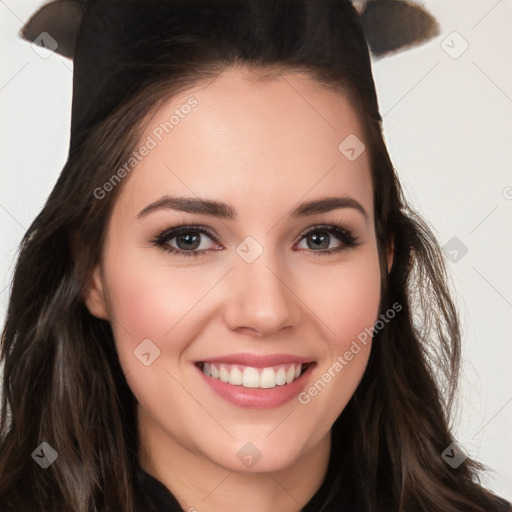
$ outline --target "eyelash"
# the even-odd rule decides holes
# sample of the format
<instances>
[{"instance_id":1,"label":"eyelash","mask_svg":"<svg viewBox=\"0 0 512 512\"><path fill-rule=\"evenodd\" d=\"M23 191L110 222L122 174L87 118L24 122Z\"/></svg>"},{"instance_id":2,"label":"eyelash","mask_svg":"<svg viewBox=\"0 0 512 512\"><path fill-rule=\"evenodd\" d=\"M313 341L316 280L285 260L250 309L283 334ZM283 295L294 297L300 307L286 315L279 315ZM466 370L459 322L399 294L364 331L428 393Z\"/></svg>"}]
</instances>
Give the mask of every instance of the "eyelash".
<instances>
[{"instance_id":1,"label":"eyelash","mask_svg":"<svg viewBox=\"0 0 512 512\"><path fill-rule=\"evenodd\" d=\"M183 251L168 245L168 242L181 234L191 232L205 234L215 242L220 244L219 239L213 230L203 225L190 224L167 229L159 234L151 240L152 244L169 253L185 258L202 256L217 249L211 249L188 251ZM299 243L309 235L316 232L328 233L329 235L333 235L342 243L339 247L332 249L326 249L317 251L311 250L311 256L317 256L335 253L359 245L358 241L351 231L347 229L337 221L334 221L329 224L324 224L314 225L301 235L294 245Z\"/></svg>"}]
</instances>

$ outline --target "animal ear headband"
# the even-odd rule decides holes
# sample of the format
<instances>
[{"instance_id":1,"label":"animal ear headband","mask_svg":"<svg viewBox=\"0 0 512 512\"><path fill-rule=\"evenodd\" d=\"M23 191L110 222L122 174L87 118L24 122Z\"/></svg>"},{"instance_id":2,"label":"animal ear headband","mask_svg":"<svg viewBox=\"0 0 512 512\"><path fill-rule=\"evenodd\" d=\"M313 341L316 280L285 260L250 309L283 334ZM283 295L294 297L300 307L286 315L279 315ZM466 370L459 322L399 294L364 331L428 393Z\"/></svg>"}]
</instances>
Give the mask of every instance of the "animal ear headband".
<instances>
[{"instance_id":1,"label":"animal ear headband","mask_svg":"<svg viewBox=\"0 0 512 512\"><path fill-rule=\"evenodd\" d=\"M427 11L415 3L401 0L353 0L352 2L360 15L360 20L372 53L376 57L381 57L419 45L431 39L439 34L439 28L436 19ZM59 43L55 51L65 57L72 59L74 54L75 43L83 12L88 0L55 0L40 8L23 27L20 33L21 37L28 41L43 46L44 42L36 38L42 33L47 32Z\"/></svg>"},{"instance_id":2,"label":"animal ear headband","mask_svg":"<svg viewBox=\"0 0 512 512\"><path fill-rule=\"evenodd\" d=\"M73 94L71 124L70 153L80 146L95 125L102 121L145 86L180 73L183 68L201 66L206 61L233 54L234 49L245 58L258 47L262 55L293 55L315 68L320 58L325 66L348 78L365 98L375 117L379 117L368 46L374 56L384 56L419 44L438 34L437 21L427 12L411 2L384 0L361 1L333 0L54 0L39 9L20 31L23 38L40 46L46 46L73 61Z\"/></svg>"}]
</instances>

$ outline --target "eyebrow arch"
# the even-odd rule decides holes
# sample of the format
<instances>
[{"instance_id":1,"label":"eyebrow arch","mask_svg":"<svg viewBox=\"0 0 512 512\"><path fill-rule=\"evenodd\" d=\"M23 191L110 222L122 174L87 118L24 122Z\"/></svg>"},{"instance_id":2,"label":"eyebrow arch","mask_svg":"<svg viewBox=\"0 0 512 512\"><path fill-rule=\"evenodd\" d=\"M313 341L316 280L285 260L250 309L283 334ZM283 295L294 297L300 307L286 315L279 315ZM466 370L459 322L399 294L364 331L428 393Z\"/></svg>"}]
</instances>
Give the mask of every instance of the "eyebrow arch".
<instances>
[{"instance_id":1,"label":"eyebrow arch","mask_svg":"<svg viewBox=\"0 0 512 512\"><path fill-rule=\"evenodd\" d=\"M171 209L191 213L199 213L232 220L237 218L236 210L227 204L222 202L190 197L177 197L165 196L148 205L138 213L137 218L142 218L154 211L165 209ZM323 213L342 208L351 208L359 211L367 220L368 214L361 204L355 199L348 197L328 197L320 199L303 202L290 213L289 217L294 218L303 217L314 214Z\"/></svg>"},{"instance_id":2,"label":"eyebrow arch","mask_svg":"<svg viewBox=\"0 0 512 512\"><path fill-rule=\"evenodd\" d=\"M323 213L342 208L352 208L360 212L367 220L368 214L361 204L355 199L348 197L328 197L323 199L309 201L301 204L291 212L290 217L301 217L319 213Z\"/></svg>"},{"instance_id":3,"label":"eyebrow arch","mask_svg":"<svg viewBox=\"0 0 512 512\"><path fill-rule=\"evenodd\" d=\"M141 218L156 210L165 209L172 209L185 212L194 213L200 213L223 218L232 219L236 219L236 211L231 207L225 203L221 202L190 197L178 197L164 196L142 209L136 217Z\"/></svg>"}]
</instances>

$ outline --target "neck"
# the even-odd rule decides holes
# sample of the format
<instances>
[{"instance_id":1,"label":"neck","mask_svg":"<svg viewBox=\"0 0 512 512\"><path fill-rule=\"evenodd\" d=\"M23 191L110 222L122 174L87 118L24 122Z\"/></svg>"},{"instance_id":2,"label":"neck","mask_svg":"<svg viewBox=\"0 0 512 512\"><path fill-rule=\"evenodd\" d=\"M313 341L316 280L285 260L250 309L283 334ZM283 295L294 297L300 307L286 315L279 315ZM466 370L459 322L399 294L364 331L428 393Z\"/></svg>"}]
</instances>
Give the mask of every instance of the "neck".
<instances>
[{"instance_id":1,"label":"neck","mask_svg":"<svg viewBox=\"0 0 512 512\"><path fill-rule=\"evenodd\" d=\"M312 449L295 459L292 464L277 471L251 472L237 472L221 466L200 453L192 452L157 426L139 407L139 425L140 439L139 462L143 469L162 483L175 497L184 511L191 512L214 512L220 510L224 512L238 512L242 507L245 512L265 512L269 510L278 510L282 512L299 512L311 499L320 487L326 475L331 445L330 432Z\"/></svg>"}]
</instances>

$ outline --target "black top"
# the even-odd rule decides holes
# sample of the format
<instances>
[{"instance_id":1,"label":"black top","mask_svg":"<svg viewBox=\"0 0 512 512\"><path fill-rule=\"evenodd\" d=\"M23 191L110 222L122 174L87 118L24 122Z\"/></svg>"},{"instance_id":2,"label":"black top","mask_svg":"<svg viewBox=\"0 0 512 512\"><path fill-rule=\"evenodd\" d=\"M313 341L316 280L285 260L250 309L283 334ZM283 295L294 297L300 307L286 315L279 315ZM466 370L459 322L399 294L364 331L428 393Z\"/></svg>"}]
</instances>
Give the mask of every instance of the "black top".
<instances>
[{"instance_id":1,"label":"black top","mask_svg":"<svg viewBox=\"0 0 512 512\"><path fill-rule=\"evenodd\" d=\"M342 478L336 459L331 456L326 476L320 488L302 510L302 512L363 512L362 507L356 503L356 491L353 485L346 479ZM137 505L136 512L184 512L175 498L163 484L138 466L136 473L137 483L136 493Z\"/></svg>"}]
</instances>

